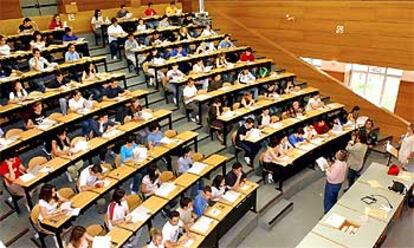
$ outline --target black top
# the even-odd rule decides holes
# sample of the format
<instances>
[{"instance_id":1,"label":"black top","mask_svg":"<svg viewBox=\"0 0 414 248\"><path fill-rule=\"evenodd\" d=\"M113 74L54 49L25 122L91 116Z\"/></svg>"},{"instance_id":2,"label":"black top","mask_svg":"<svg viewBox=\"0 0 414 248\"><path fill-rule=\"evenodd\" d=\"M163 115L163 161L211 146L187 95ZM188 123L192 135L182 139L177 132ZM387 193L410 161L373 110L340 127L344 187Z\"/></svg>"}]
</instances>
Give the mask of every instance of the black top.
<instances>
[{"instance_id":1,"label":"black top","mask_svg":"<svg viewBox=\"0 0 414 248\"><path fill-rule=\"evenodd\" d=\"M48 85L50 89L51 88L58 88L69 83L67 79L66 78L62 78L64 79L60 82L55 78L55 80L54 80Z\"/></svg>"},{"instance_id":2,"label":"black top","mask_svg":"<svg viewBox=\"0 0 414 248\"><path fill-rule=\"evenodd\" d=\"M208 119L210 123L210 125L212 121L216 120L219 114L217 111L217 110L216 106L212 105L209 108L208 115ZM222 108L220 107L219 106L219 111L222 112Z\"/></svg>"},{"instance_id":3,"label":"black top","mask_svg":"<svg viewBox=\"0 0 414 248\"><path fill-rule=\"evenodd\" d=\"M241 126L237 131L236 139L235 140L236 144L243 142L240 139L240 135L246 135L246 133L251 129L247 129L245 124Z\"/></svg>"},{"instance_id":4,"label":"black top","mask_svg":"<svg viewBox=\"0 0 414 248\"><path fill-rule=\"evenodd\" d=\"M226 175L225 180L225 182L227 186L232 187L233 187L237 180L237 175L232 171L231 171ZM244 180L246 177L246 175L243 171L242 174L241 180Z\"/></svg>"},{"instance_id":5,"label":"black top","mask_svg":"<svg viewBox=\"0 0 414 248\"><path fill-rule=\"evenodd\" d=\"M44 113L43 114L43 110L40 114L38 114L34 112L30 113L32 114L30 115L28 120L31 120L32 121L34 125L38 125L41 124L46 117Z\"/></svg>"},{"instance_id":6,"label":"black top","mask_svg":"<svg viewBox=\"0 0 414 248\"><path fill-rule=\"evenodd\" d=\"M0 63L0 78L7 77L9 77L11 75L12 71L11 67L8 66L4 64Z\"/></svg>"},{"instance_id":7,"label":"black top","mask_svg":"<svg viewBox=\"0 0 414 248\"><path fill-rule=\"evenodd\" d=\"M124 92L124 89L118 86L119 87L114 88L108 87L106 90L106 96L109 98L114 98L118 97L119 94Z\"/></svg>"},{"instance_id":8,"label":"black top","mask_svg":"<svg viewBox=\"0 0 414 248\"><path fill-rule=\"evenodd\" d=\"M210 84L209 82L208 88L208 92L217 90L223 86L223 84L222 80L218 81L213 80Z\"/></svg>"},{"instance_id":9,"label":"black top","mask_svg":"<svg viewBox=\"0 0 414 248\"><path fill-rule=\"evenodd\" d=\"M33 28L33 26L32 25L28 26L24 26L22 23L19 27L19 30L22 32L28 30L32 30Z\"/></svg>"}]
</instances>

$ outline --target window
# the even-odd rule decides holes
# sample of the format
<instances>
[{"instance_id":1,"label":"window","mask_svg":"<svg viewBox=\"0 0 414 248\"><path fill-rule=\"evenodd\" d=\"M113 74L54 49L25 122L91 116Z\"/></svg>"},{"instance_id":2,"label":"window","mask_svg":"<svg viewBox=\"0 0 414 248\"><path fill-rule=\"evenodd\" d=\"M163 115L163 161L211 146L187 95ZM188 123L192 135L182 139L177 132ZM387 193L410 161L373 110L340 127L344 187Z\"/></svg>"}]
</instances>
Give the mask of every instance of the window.
<instances>
[{"instance_id":1,"label":"window","mask_svg":"<svg viewBox=\"0 0 414 248\"><path fill-rule=\"evenodd\" d=\"M308 58L300 57L302 60L318 68L320 68L322 65L323 60L319 59Z\"/></svg>"},{"instance_id":2,"label":"window","mask_svg":"<svg viewBox=\"0 0 414 248\"><path fill-rule=\"evenodd\" d=\"M21 7L22 11L22 15L25 17L35 16L48 15L52 15L58 13L59 13L58 8L58 0L20 0Z\"/></svg>"}]
</instances>

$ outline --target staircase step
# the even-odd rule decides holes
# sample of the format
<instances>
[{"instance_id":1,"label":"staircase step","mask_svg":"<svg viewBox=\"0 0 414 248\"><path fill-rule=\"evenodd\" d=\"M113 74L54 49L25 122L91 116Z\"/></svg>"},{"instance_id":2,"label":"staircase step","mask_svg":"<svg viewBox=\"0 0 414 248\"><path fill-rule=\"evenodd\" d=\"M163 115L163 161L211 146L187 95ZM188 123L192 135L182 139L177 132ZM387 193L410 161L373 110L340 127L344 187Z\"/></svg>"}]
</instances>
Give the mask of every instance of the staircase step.
<instances>
[{"instance_id":1,"label":"staircase step","mask_svg":"<svg viewBox=\"0 0 414 248\"><path fill-rule=\"evenodd\" d=\"M324 176L323 172L322 172L318 169L313 170L313 169L306 168L287 179L283 184L283 188L284 198L288 199L298 192L302 190L306 187Z\"/></svg>"},{"instance_id":2,"label":"staircase step","mask_svg":"<svg viewBox=\"0 0 414 248\"><path fill-rule=\"evenodd\" d=\"M278 202L278 201L282 199L282 192L276 189L274 185L272 184L263 184L258 188L257 193L257 210L260 215L262 215L266 213L268 209Z\"/></svg>"},{"instance_id":3,"label":"staircase step","mask_svg":"<svg viewBox=\"0 0 414 248\"><path fill-rule=\"evenodd\" d=\"M239 246L244 239L257 227L258 223L258 214L255 213L251 211L249 211L241 218L240 218L238 222L229 230L227 232L219 241L219 247L231 248L235 248Z\"/></svg>"},{"instance_id":4,"label":"staircase step","mask_svg":"<svg viewBox=\"0 0 414 248\"><path fill-rule=\"evenodd\" d=\"M293 209L293 202L288 201L284 199L280 199L278 203L269 208L261 217L260 215L259 222L261 227L269 231L271 231L272 227L285 216Z\"/></svg>"}]
</instances>

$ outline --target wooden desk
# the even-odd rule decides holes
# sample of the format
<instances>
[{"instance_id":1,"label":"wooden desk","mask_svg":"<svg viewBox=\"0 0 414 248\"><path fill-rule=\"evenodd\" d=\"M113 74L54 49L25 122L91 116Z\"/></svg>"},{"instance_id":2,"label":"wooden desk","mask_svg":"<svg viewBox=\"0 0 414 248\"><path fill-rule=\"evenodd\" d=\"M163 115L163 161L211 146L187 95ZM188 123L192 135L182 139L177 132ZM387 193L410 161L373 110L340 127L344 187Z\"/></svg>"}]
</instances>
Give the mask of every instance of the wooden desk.
<instances>
[{"instance_id":1,"label":"wooden desk","mask_svg":"<svg viewBox=\"0 0 414 248\"><path fill-rule=\"evenodd\" d=\"M111 231L110 231L105 235L111 237L111 241L113 244L112 248L119 248L123 246L129 239L133 234L133 233L127 230L114 226Z\"/></svg>"},{"instance_id":2,"label":"wooden desk","mask_svg":"<svg viewBox=\"0 0 414 248\"><path fill-rule=\"evenodd\" d=\"M214 219L218 221L222 221L232 210L233 208L230 206L226 204L220 202L216 202L213 206L207 208L205 212L204 211L204 215L210 218Z\"/></svg>"},{"instance_id":3,"label":"wooden desk","mask_svg":"<svg viewBox=\"0 0 414 248\"><path fill-rule=\"evenodd\" d=\"M238 188L238 192L239 192L245 195L249 195L250 194L254 191L259 187L259 184L256 183L252 181L248 180L247 180Z\"/></svg>"},{"instance_id":4,"label":"wooden desk","mask_svg":"<svg viewBox=\"0 0 414 248\"><path fill-rule=\"evenodd\" d=\"M235 201L231 202L228 201L222 198L217 202L219 202L225 204L234 208L235 207L245 198L245 194L244 196L242 193L231 190L231 192L232 192L238 195L237 199Z\"/></svg>"},{"instance_id":5,"label":"wooden desk","mask_svg":"<svg viewBox=\"0 0 414 248\"><path fill-rule=\"evenodd\" d=\"M200 177L193 174L188 173L184 173L174 180L174 183L179 186L181 186L185 188L188 188L200 179Z\"/></svg>"},{"instance_id":6,"label":"wooden desk","mask_svg":"<svg viewBox=\"0 0 414 248\"><path fill-rule=\"evenodd\" d=\"M84 191L77 194L71 198L72 206L74 208L79 208L83 209L84 208L89 204L99 197L100 195L96 193L89 191Z\"/></svg>"},{"instance_id":7,"label":"wooden desk","mask_svg":"<svg viewBox=\"0 0 414 248\"><path fill-rule=\"evenodd\" d=\"M103 181L107 182L107 185L105 187L99 188L94 188L89 191L92 191L94 193L102 195L114 187L114 185L118 183L118 180L109 177L105 177Z\"/></svg>"},{"instance_id":8,"label":"wooden desk","mask_svg":"<svg viewBox=\"0 0 414 248\"><path fill-rule=\"evenodd\" d=\"M214 154L203 160L203 163L210 165L211 167L215 168L218 166L222 165L222 175L225 176L226 174L226 163L228 159L227 157L221 155L215 154Z\"/></svg>"},{"instance_id":9,"label":"wooden desk","mask_svg":"<svg viewBox=\"0 0 414 248\"><path fill-rule=\"evenodd\" d=\"M190 234L191 238L184 243L184 245L177 246L177 247L182 248L196 248L200 247L205 238L205 237L196 233L192 232L190 232ZM183 236L179 239L181 240L185 237Z\"/></svg>"},{"instance_id":10,"label":"wooden desk","mask_svg":"<svg viewBox=\"0 0 414 248\"><path fill-rule=\"evenodd\" d=\"M191 232L193 232L203 236L208 236L214 229L217 226L219 222L218 221L211 218L205 216L201 216L201 217L197 219L195 223L190 227ZM197 223L203 220L204 219L206 219L210 223L207 228L203 227L205 228L204 230L200 230L194 227Z\"/></svg>"},{"instance_id":11,"label":"wooden desk","mask_svg":"<svg viewBox=\"0 0 414 248\"><path fill-rule=\"evenodd\" d=\"M149 212L153 215L154 215L164 207L168 202L168 200L162 198L157 196L151 196L143 202L140 206L142 206L149 210Z\"/></svg>"},{"instance_id":12,"label":"wooden desk","mask_svg":"<svg viewBox=\"0 0 414 248\"><path fill-rule=\"evenodd\" d=\"M121 166L115 169L110 172L109 173L107 177L113 178L114 179L120 181L125 180L123 179L127 178L136 171L136 169L128 166Z\"/></svg>"},{"instance_id":13,"label":"wooden desk","mask_svg":"<svg viewBox=\"0 0 414 248\"><path fill-rule=\"evenodd\" d=\"M177 185L175 185L175 188L167 195L161 195L163 196L155 194L157 196L161 198L163 198L169 201L173 200L174 199L186 189L187 188Z\"/></svg>"}]
</instances>

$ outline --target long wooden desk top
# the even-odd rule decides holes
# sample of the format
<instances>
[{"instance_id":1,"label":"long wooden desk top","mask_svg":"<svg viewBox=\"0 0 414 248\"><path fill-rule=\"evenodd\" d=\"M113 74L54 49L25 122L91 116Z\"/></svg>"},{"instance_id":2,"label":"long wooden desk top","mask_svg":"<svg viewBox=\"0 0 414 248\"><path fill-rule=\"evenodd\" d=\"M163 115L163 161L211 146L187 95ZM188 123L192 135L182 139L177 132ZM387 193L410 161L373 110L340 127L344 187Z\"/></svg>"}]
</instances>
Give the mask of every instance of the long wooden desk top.
<instances>
[{"instance_id":1,"label":"long wooden desk top","mask_svg":"<svg viewBox=\"0 0 414 248\"><path fill-rule=\"evenodd\" d=\"M231 206L220 202L216 202L213 206L208 207L204 213L205 216L209 217L218 221L222 221L233 209Z\"/></svg>"},{"instance_id":2,"label":"long wooden desk top","mask_svg":"<svg viewBox=\"0 0 414 248\"><path fill-rule=\"evenodd\" d=\"M193 232L203 236L208 236L215 228L219 223L220 222L216 220L205 216L200 216L190 228L191 232ZM198 227L198 222L202 222L205 221L209 223L208 226L200 225L200 229L196 227Z\"/></svg>"},{"instance_id":3,"label":"long wooden desk top","mask_svg":"<svg viewBox=\"0 0 414 248\"><path fill-rule=\"evenodd\" d=\"M204 241L205 237L194 232L191 232L190 230L190 239L186 241L183 245L181 245L176 247L183 248L195 248L200 247L201 243ZM179 239L181 240L185 237L183 236Z\"/></svg>"},{"instance_id":4,"label":"long wooden desk top","mask_svg":"<svg viewBox=\"0 0 414 248\"><path fill-rule=\"evenodd\" d=\"M110 231L105 235L111 237L111 241L113 244L114 245L110 247L113 248L119 248L123 246L133 234L132 232L115 226L116 227L113 227L111 231Z\"/></svg>"}]
</instances>

